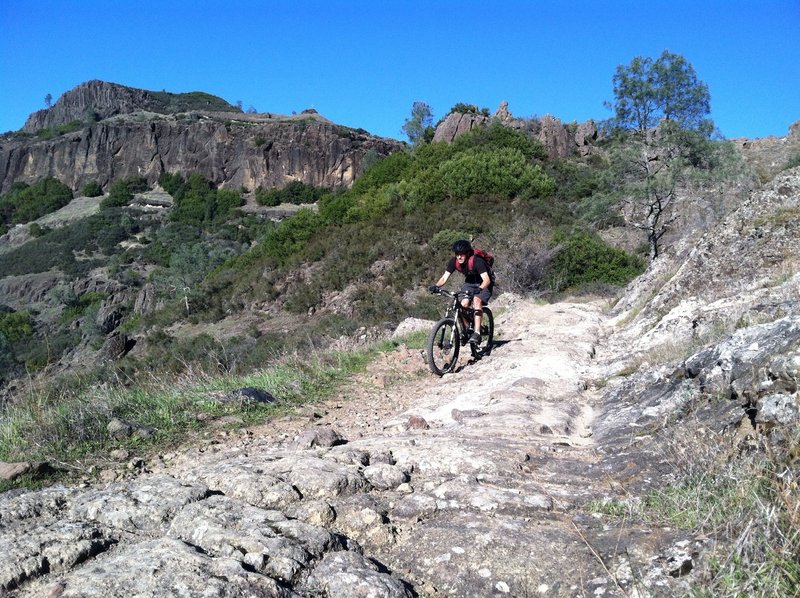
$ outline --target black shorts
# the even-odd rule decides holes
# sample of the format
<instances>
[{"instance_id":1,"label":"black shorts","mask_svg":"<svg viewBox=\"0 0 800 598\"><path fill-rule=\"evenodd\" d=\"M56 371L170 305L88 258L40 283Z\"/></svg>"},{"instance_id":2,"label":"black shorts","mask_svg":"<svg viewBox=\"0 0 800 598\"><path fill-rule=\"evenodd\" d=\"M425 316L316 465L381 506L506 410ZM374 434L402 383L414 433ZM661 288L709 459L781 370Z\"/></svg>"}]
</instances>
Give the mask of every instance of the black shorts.
<instances>
[{"instance_id":1,"label":"black shorts","mask_svg":"<svg viewBox=\"0 0 800 598\"><path fill-rule=\"evenodd\" d=\"M465 283L460 290L460 294L469 294L470 296L474 296L477 294L480 298L483 304L487 304L492 296L491 287L486 288L479 291L481 285L472 283Z\"/></svg>"}]
</instances>

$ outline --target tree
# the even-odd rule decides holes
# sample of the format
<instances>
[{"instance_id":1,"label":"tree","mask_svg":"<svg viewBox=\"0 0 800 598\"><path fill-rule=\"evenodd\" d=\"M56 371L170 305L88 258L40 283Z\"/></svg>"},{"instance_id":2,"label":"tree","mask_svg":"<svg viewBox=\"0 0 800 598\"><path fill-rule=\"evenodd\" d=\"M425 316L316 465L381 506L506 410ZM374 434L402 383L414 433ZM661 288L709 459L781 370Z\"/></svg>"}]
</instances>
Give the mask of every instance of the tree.
<instances>
[{"instance_id":1,"label":"tree","mask_svg":"<svg viewBox=\"0 0 800 598\"><path fill-rule=\"evenodd\" d=\"M612 121L615 126L624 129L632 129L641 135L658 126L663 119L676 123L680 128L703 131L708 136L714 127L706 117L710 111L710 95L707 85L698 79L694 68L681 56L665 50L657 60L646 57L636 56L628 66L618 65L613 80L613 90L616 101L613 107L615 115Z\"/></svg>"},{"instance_id":2,"label":"tree","mask_svg":"<svg viewBox=\"0 0 800 598\"><path fill-rule=\"evenodd\" d=\"M621 206L626 223L645 232L647 236L651 262L660 256L662 248L662 239L672 224L682 216L679 198L682 193L693 189L704 188L743 176L746 171L741 161L741 157L730 142L709 139L704 132L680 128L674 121L663 121L657 129L646 136L632 135L618 139L612 144L609 154L611 160L608 187L616 203Z\"/></svg>"},{"instance_id":3,"label":"tree","mask_svg":"<svg viewBox=\"0 0 800 598\"><path fill-rule=\"evenodd\" d=\"M406 119L401 131L406 134L411 144L416 146L426 141L426 138L433 136L428 132L432 130L433 116L431 108L427 103L420 101L415 101L412 105L411 114L410 118Z\"/></svg>"},{"instance_id":4,"label":"tree","mask_svg":"<svg viewBox=\"0 0 800 598\"><path fill-rule=\"evenodd\" d=\"M693 67L681 56L665 50L658 59L636 56L628 66L619 65L613 77L613 89L616 100L612 122L615 127L616 143L611 153L613 178L612 187L623 207L623 214L627 223L646 232L651 261L659 256L662 237L680 214L675 208L676 190L689 184L708 163L714 148L709 139L714 124L707 117L710 110L710 95L707 85L698 79Z\"/></svg>"},{"instance_id":5,"label":"tree","mask_svg":"<svg viewBox=\"0 0 800 598\"><path fill-rule=\"evenodd\" d=\"M48 93L45 97L44 99L46 107L49 108L52 106L52 98L53 100L52 94Z\"/></svg>"}]
</instances>

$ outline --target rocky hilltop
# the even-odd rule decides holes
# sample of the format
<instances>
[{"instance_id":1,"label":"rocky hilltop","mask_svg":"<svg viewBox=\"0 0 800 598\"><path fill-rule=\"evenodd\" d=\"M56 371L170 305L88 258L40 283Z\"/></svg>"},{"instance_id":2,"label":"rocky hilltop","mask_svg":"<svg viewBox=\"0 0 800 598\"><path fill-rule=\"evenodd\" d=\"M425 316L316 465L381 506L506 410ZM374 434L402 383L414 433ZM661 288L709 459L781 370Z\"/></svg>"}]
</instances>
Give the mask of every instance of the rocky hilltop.
<instances>
[{"instance_id":1,"label":"rocky hilltop","mask_svg":"<svg viewBox=\"0 0 800 598\"><path fill-rule=\"evenodd\" d=\"M782 173L711 229L689 239L635 282L613 308L599 300L541 305L506 293L495 302L497 346L489 356L440 379L427 374L420 353L401 346L331 400L257 429L212 432L191 448L158 455L145 463L125 452L112 455L101 473L79 486L8 492L0 496L0 588L12 597L161 595L383 597L508 596L683 596L726 587L723 576L741 559L770 559L758 537L775 544L797 513L798 456L796 431L800 425L800 244L800 167ZM751 511L728 510L750 496L752 484L768 484L782 507L754 504ZM716 507L716 489L730 491L731 501ZM686 514L700 512L698 524L685 526ZM752 595L793 595L788 585L781 594L742 590ZM798 554L772 554L791 563ZM767 454L773 466L756 467ZM733 569L741 577L755 572Z\"/></svg>"},{"instance_id":2,"label":"rocky hilltop","mask_svg":"<svg viewBox=\"0 0 800 598\"><path fill-rule=\"evenodd\" d=\"M293 180L324 187L349 187L360 172L366 155L385 156L403 147L400 141L375 137L362 130L338 126L312 110L297 115L245 114L209 93L172 94L142 90L93 80L67 92L50 108L32 114L20 133L5 134L0 139L0 193L6 193L14 182L32 183L46 176L54 176L74 189L94 180L105 188L113 181L130 176L143 176L152 186L164 172L198 172L218 185L230 188L280 188Z\"/></svg>"},{"instance_id":3,"label":"rocky hilltop","mask_svg":"<svg viewBox=\"0 0 800 598\"><path fill-rule=\"evenodd\" d=\"M451 143L458 136L488 124L493 119L506 127L522 131L541 142L549 158L553 160L567 157L576 153L582 156L587 156L597 151L595 145L600 136L596 123L592 119L581 124L575 123L565 124L551 115L529 119L514 117L508 108L508 103L503 100L492 117L482 113L454 111L447 115L437 126L432 141Z\"/></svg>"}]
</instances>

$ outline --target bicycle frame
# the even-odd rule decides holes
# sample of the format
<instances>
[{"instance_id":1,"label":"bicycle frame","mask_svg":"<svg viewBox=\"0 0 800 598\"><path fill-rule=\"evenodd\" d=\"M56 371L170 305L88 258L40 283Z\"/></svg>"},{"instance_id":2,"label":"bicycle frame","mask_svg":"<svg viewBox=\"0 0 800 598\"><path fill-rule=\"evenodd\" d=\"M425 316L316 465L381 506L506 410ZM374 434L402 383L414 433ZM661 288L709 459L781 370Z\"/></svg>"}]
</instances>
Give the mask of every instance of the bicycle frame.
<instances>
[{"instance_id":1,"label":"bicycle frame","mask_svg":"<svg viewBox=\"0 0 800 598\"><path fill-rule=\"evenodd\" d=\"M474 309L471 307L464 307L461 303L460 293L456 293L441 289L440 294L451 297L453 300L451 304L445 311L444 317L452 317L455 321L458 330L462 345L466 345L470 336L467 332L467 327L464 323L465 320L474 327Z\"/></svg>"}]
</instances>

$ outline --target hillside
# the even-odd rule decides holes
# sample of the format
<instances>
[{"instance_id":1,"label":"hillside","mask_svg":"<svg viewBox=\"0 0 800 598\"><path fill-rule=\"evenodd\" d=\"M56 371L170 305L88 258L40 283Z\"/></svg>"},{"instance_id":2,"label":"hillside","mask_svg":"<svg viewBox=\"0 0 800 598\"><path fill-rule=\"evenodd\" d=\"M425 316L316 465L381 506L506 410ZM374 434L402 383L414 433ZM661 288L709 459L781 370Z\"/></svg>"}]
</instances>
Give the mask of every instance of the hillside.
<instances>
[{"instance_id":1,"label":"hillside","mask_svg":"<svg viewBox=\"0 0 800 598\"><path fill-rule=\"evenodd\" d=\"M493 117L467 104L441 120L430 142L404 152L310 112L298 118L223 112L229 108L204 95L159 94L91 81L28 122L56 127L35 139L20 133L2 138L7 191L0 202L0 362L3 384L0 399L0 588L10 596L218 595L223 596L792 596L800 586L797 483L800 466L800 244L800 128L794 124L787 137L729 142L688 135L691 160L673 162L672 210L656 258L632 206L635 189L623 185L625 157L643 141L627 135L606 139L592 123L564 125L554 118L517 119L503 105ZM423 339L443 310L442 298L425 293L461 237L494 252L500 285L493 301L497 340L492 353L439 379L428 372ZM87 140L126 160L93 171L68 148ZM108 94L98 119L70 132L68 118ZM264 167L263 185L241 189L238 177ZM161 153L164 130L177 145L150 162L153 138ZM253 142L232 162L219 156ZM67 185L49 174L78 171ZM330 175L321 185L311 162ZM304 180L286 173L303 163ZM197 99L214 104L195 113Z\"/></svg>"},{"instance_id":2,"label":"hillside","mask_svg":"<svg viewBox=\"0 0 800 598\"><path fill-rule=\"evenodd\" d=\"M799 273L785 267L799 258L797 244L783 245L784 263L765 264L762 246L796 236L800 203L800 169L778 177L695 243L691 252L667 266L673 276L642 277L611 311L605 299L542 305L507 293L495 302L497 345L491 355L442 378L430 377L419 352L400 344L327 401L258 428L209 430L194 446L136 461L128 451L113 453L97 477L86 477L81 486L7 492L0 499L0 518L4 525L0 581L10 596L103 596L129 594L162 595L178 585L191 594L297 596L517 596L542 595L674 596L706 591L712 594L794 595L797 551L797 444L800 352ZM664 291L705 273L696 252L720 261L714 272L736 274L715 279L713 294L693 296L695 314L681 300L664 310ZM734 253L718 240L734 223L747 243ZM696 312L727 320L712 329L695 330ZM753 565L771 563L765 573Z\"/></svg>"}]
</instances>

